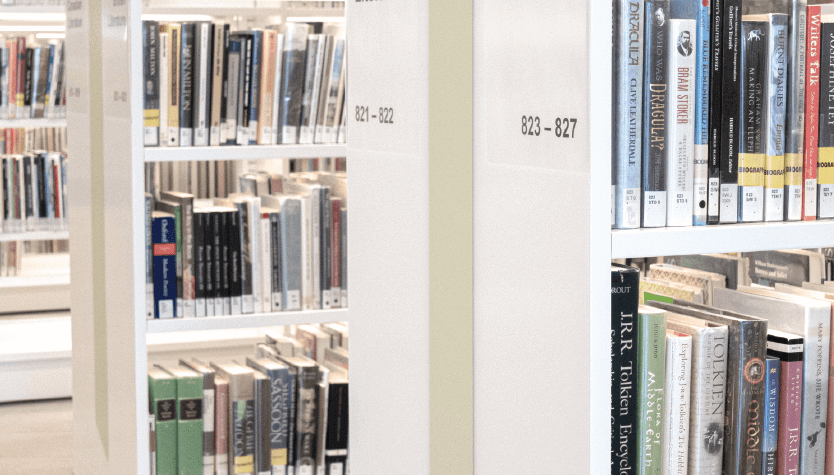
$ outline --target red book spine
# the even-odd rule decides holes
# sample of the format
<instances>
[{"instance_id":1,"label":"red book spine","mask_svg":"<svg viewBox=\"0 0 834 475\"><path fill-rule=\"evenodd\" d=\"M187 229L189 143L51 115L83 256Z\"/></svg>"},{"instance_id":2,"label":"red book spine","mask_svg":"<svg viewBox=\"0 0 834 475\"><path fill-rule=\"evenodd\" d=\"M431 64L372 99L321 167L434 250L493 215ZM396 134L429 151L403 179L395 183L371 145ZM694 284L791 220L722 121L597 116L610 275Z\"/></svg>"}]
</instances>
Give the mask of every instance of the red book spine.
<instances>
[{"instance_id":1,"label":"red book spine","mask_svg":"<svg viewBox=\"0 0 834 475\"><path fill-rule=\"evenodd\" d=\"M223 469L227 467L228 455L228 419L229 415L228 398L228 384L225 380L215 379L215 444L216 464L218 468L218 474Z\"/></svg>"},{"instance_id":2,"label":"red book spine","mask_svg":"<svg viewBox=\"0 0 834 475\"><path fill-rule=\"evenodd\" d=\"M5 45L9 50L9 63L7 73L9 84L8 94L9 114L9 118L12 119L16 118L15 112L16 110L17 84L17 45L16 41L8 40Z\"/></svg>"},{"instance_id":3,"label":"red book spine","mask_svg":"<svg viewBox=\"0 0 834 475\"><path fill-rule=\"evenodd\" d=\"M780 391L778 440L777 449L777 474L798 474L800 445L801 440L800 431L802 415L803 361L788 362L782 361L780 365Z\"/></svg>"},{"instance_id":4,"label":"red book spine","mask_svg":"<svg viewBox=\"0 0 834 475\"><path fill-rule=\"evenodd\" d=\"M803 191L802 220L815 220L817 212L816 196L817 192L817 179L819 100L819 77L821 52L820 33L821 7L817 5L813 6L809 5L807 9L806 77L805 92L805 120L804 141L805 145L803 169L804 186Z\"/></svg>"},{"instance_id":5,"label":"red book spine","mask_svg":"<svg viewBox=\"0 0 834 475\"><path fill-rule=\"evenodd\" d=\"M55 218L62 218L60 207L60 194L59 171L57 165L52 165L53 173L52 172L53 179L53 195L54 201L53 206Z\"/></svg>"},{"instance_id":6,"label":"red book spine","mask_svg":"<svg viewBox=\"0 0 834 475\"><path fill-rule=\"evenodd\" d=\"M333 199L331 202L331 214L332 218L331 233L331 254L332 258L331 263L331 287L337 289L341 288L341 199Z\"/></svg>"},{"instance_id":7,"label":"red book spine","mask_svg":"<svg viewBox=\"0 0 834 475\"><path fill-rule=\"evenodd\" d=\"M17 92L16 99L17 107L24 107L25 83L25 74L26 68L25 64L26 52L26 42L25 37L17 37Z\"/></svg>"}]
</instances>

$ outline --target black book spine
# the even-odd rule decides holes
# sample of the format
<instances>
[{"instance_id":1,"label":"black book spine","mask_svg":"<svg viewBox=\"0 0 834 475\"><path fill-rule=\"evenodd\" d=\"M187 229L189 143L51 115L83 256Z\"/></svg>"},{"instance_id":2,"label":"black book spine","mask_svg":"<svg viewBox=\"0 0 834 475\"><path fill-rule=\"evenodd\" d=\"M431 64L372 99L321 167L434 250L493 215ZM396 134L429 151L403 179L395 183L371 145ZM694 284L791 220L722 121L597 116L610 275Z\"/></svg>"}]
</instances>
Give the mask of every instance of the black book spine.
<instances>
[{"instance_id":1,"label":"black book spine","mask_svg":"<svg viewBox=\"0 0 834 475\"><path fill-rule=\"evenodd\" d=\"M223 29L222 68L222 99L220 102L220 108L221 126L226 123L227 113L227 100L229 92L229 69L229 40L230 30L228 24L222 24Z\"/></svg>"},{"instance_id":2,"label":"black book spine","mask_svg":"<svg viewBox=\"0 0 834 475\"><path fill-rule=\"evenodd\" d=\"M205 297L206 299L206 259L205 261L206 245L205 239L206 233L205 221L209 214L195 210L193 214L193 237L194 249L195 285L196 313L198 317L206 316Z\"/></svg>"},{"instance_id":3,"label":"black book spine","mask_svg":"<svg viewBox=\"0 0 834 475\"><path fill-rule=\"evenodd\" d=\"M741 21L741 78L739 85L740 106L737 114L739 125L738 182L739 186L738 215L739 221L761 221L763 217L763 189L764 173L763 108L766 86L769 76L766 71L769 25L767 21Z\"/></svg>"},{"instance_id":4,"label":"black book spine","mask_svg":"<svg viewBox=\"0 0 834 475\"><path fill-rule=\"evenodd\" d=\"M179 114L180 136L180 146L189 146L192 144L193 132L193 114L194 58L195 36L195 22L187 23L183 22L181 27L180 84L180 107Z\"/></svg>"},{"instance_id":5,"label":"black book spine","mask_svg":"<svg viewBox=\"0 0 834 475\"><path fill-rule=\"evenodd\" d=\"M255 388L256 410L255 424L256 430L255 473L260 474L272 474L271 455L271 432L272 414L271 379L267 378L255 378L254 383Z\"/></svg>"},{"instance_id":6,"label":"black book spine","mask_svg":"<svg viewBox=\"0 0 834 475\"><path fill-rule=\"evenodd\" d=\"M637 473L637 423L639 408L637 404L636 389L637 373L636 369L637 357L637 315L639 300L639 286L640 274L638 268L624 267L612 267L611 274L611 415L612 424L611 431L611 455L612 473L625 475Z\"/></svg>"},{"instance_id":7,"label":"black book spine","mask_svg":"<svg viewBox=\"0 0 834 475\"><path fill-rule=\"evenodd\" d=\"M206 310L206 316L214 316L218 315L214 302L215 292L215 282L213 278L215 271L214 259L213 258L215 250L214 241L214 233L215 223L218 218L218 212L206 212L203 219L204 229L203 233L204 265L204 294Z\"/></svg>"},{"instance_id":8,"label":"black book spine","mask_svg":"<svg viewBox=\"0 0 834 475\"><path fill-rule=\"evenodd\" d=\"M332 215L332 208L330 204L330 190L326 187L322 187L321 216L322 222L321 237L321 241L322 280L321 285L323 293L325 292L328 297L328 303L332 308L333 300L331 293L332 279Z\"/></svg>"},{"instance_id":9,"label":"black book spine","mask_svg":"<svg viewBox=\"0 0 834 475\"><path fill-rule=\"evenodd\" d=\"M642 167L642 227L663 227L666 223L666 159L669 151L666 142L668 125L667 106L669 96L668 85L669 0L647 0L645 22L646 29L645 36L643 124Z\"/></svg>"},{"instance_id":10,"label":"black book spine","mask_svg":"<svg viewBox=\"0 0 834 475\"><path fill-rule=\"evenodd\" d=\"M254 230L250 228L250 214L252 211L249 201L238 202L239 217L241 264L241 281L242 285L243 309L244 313L252 313L253 309L253 298L254 294L253 281L253 255L252 242Z\"/></svg>"},{"instance_id":11,"label":"black book spine","mask_svg":"<svg viewBox=\"0 0 834 475\"><path fill-rule=\"evenodd\" d=\"M26 155L23 160L24 189L25 203L25 218L34 217L34 212L33 194L32 185L32 158L30 155Z\"/></svg>"},{"instance_id":12,"label":"black book spine","mask_svg":"<svg viewBox=\"0 0 834 475\"><path fill-rule=\"evenodd\" d=\"M299 367L299 389L297 427L297 451L296 466L298 470L305 470L304 466L314 470L316 463L317 444L316 433L318 410L316 406L319 374L317 365Z\"/></svg>"},{"instance_id":13,"label":"black book spine","mask_svg":"<svg viewBox=\"0 0 834 475\"><path fill-rule=\"evenodd\" d=\"M27 48L25 54L25 63L24 86L24 106L29 106L31 108L32 102L34 59L34 48Z\"/></svg>"},{"instance_id":14,"label":"black book spine","mask_svg":"<svg viewBox=\"0 0 834 475\"><path fill-rule=\"evenodd\" d=\"M227 271L228 239L225 233L228 219L228 213L224 211L215 213L215 220L211 235L213 242L214 250L210 257L212 261L213 272L211 276L214 288L213 294L211 295L214 300L215 310L215 315L226 315L226 306L228 275Z\"/></svg>"},{"instance_id":15,"label":"black book spine","mask_svg":"<svg viewBox=\"0 0 834 475\"><path fill-rule=\"evenodd\" d=\"M151 129L145 131L144 145L157 146L159 137L160 95L158 46L159 42L159 24L155 21L142 21L143 30L144 72L143 90L144 106L144 126Z\"/></svg>"},{"instance_id":16,"label":"black book spine","mask_svg":"<svg viewBox=\"0 0 834 475\"><path fill-rule=\"evenodd\" d=\"M244 134L245 126L248 122L244 122L248 116L248 109L244 106L244 102L247 96L247 59L248 47L247 38L243 35L239 33L235 35L240 47L238 62L238 77L236 81L236 85L230 85L231 91L236 92L237 96L236 109L237 127L235 131L236 135L235 139L235 143L239 145L245 144L244 139L246 138Z\"/></svg>"},{"instance_id":17,"label":"black book spine","mask_svg":"<svg viewBox=\"0 0 834 475\"><path fill-rule=\"evenodd\" d=\"M710 56L709 79L709 119L708 178L709 182L708 189L708 224L719 224L720 185L721 122L722 118L721 98L722 84L722 59L723 53L722 44L723 4L724 0L712 0L710 7Z\"/></svg>"},{"instance_id":18,"label":"black book spine","mask_svg":"<svg viewBox=\"0 0 834 475\"><path fill-rule=\"evenodd\" d=\"M4 191L3 196L3 217L7 220L13 219L13 215L11 205L9 198L11 190L9 176L9 159L5 158L2 158L2 175Z\"/></svg>"},{"instance_id":19,"label":"black book spine","mask_svg":"<svg viewBox=\"0 0 834 475\"><path fill-rule=\"evenodd\" d=\"M249 102L248 121L249 129L248 142L251 146L257 144L257 125L260 101L260 91L261 67L263 60L263 31L253 31L252 50L251 56L252 58L251 65L250 80L251 84L249 94L250 97Z\"/></svg>"},{"instance_id":20,"label":"black book spine","mask_svg":"<svg viewBox=\"0 0 834 475\"><path fill-rule=\"evenodd\" d=\"M348 402L349 396L348 383L334 383L330 382L327 412L327 429L325 451L325 466L327 470L326 475L344 475L347 461L348 437ZM342 467L340 472L331 471L331 467Z\"/></svg>"},{"instance_id":21,"label":"black book spine","mask_svg":"<svg viewBox=\"0 0 834 475\"><path fill-rule=\"evenodd\" d=\"M272 283L271 287L272 291L273 311L280 311L284 309L281 304L282 290L282 271L281 248L281 226L280 215L277 211L270 214L271 234L271 245L272 271L271 275L272 279Z\"/></svg>"},{"instance_id":22,"label":"black book spine","mask_svg":"<svg viewBox=\"0 0 834 475\"><path fill-rule=\"evenodd\" d=\"M47 206L47 173L44 154L38 154L35 158L35 162L37 166L36 172L37 174L38 198L39 217L43 218L48 217Z\"/></svg>"},{"instance_id":23,"label":"black book spine","mask_svg":"<svg viewBox=\"0 0 834 475\"><path fill-rule=\"evenodd\" d=\"M740 144L740 126L738 117L740 84L742 80L740 51L741 41L741 0L724 0L724 12L722 37L722 111L720 173L720 198L719 221L723 223L733 223L738 221L738 155Z\"/></svg>"},{"instance_id":24,"label":"black book spine","mask_svg":"<svg viewBox=\"0 0 834 475\"><path fill-rule=\"evenodd\" d=\"M229 274L230 294L231 298L240 301L243 294L242 267L240 227L240 220L238 211L234 211L229 214L228 226L229 268ZM239 307L238 311L243 311Z\"/></svg>"},{"instance_id":25,"label":"black book spine","mask_svg":"<svg viewBox=\"0 0 834 475\"><path fill-rule=\"evenodd\" d=\"M251 92L253 85L253 78L252 69L254 46L254 39L252 34L243 35L245 39L245 49L242 86L243 90L242 112L241 113L240 124L245 130L249 125L251 102Z\"/></svg>"}]
</instances>

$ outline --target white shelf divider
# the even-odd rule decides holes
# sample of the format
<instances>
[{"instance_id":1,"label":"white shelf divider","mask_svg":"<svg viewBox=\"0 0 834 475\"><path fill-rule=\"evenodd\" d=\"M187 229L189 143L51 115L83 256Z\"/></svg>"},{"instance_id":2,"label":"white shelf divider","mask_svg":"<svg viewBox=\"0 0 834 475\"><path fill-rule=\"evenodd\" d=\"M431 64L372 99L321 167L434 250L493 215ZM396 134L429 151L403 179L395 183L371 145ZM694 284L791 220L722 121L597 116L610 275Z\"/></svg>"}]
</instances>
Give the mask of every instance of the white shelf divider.
<instances>
[{"instance_id":1,"label":"white shelf divider","mask_svg":"<svg viewBox=\"0 0 834 475\"><path fill-rule=\"evenodd\" d=\"M334 309L330 310L295 312L262 313L248 315L220 316L200 318L184 318L147 320L147 333L161 333L189 331L250 328L256 328L299 324L332 322L345 320L348 314L347 309Z\"/></svg>"},{"instance_id":2,"label":"white shelf divider","mask_svg":"<svg viewBox=\"0 0 834 475\"><path fill-rule=\"evenodd\" d=\"M268 146L260 145L244 146L200 147L149 147L144 149L145 162L179 161L232 160L275 159L280 158L308 158L345 157L347 153L347 147L343 144L322 145L318 144L310 144L306 145L280 145Z\"/></svg>"},{"instance_id":3,"label":"white shelf divider","mask_svg":"<svg viewBox=\"0 0 834 475\"><path fill-rule=\"evenodd\" d=\"M66 231L36 231L16 233L0 233L0 242L23 241L38 241L61 240L69 240L69 232L65 230Z\"/></svg>"},{"instance_id":4,"label":"white shelf divider","mask_svg":"<svg viewBox=\"0 0 834 475\"><path fill-rule=\"evenodd\" d=\"M767 250L782 249L788 244L792 248L804 248L829 247L834 240L834 220L818 221L732 224L728 225L624 230L611 230L611 258L645 257Z\"/></svg>"},{"instance_id":5,"label":"white shelf divider","mask_svg":"<svg viewBox=\"0 0 834 475\"><path fill-rule=\"evenodd\" d=\"M0 120L0 128L33 128L44 127L55 128L66 127L67 123L66 119L28 118L30 119L12 119ZM0 13L2 13L3 9L0 9Z\"/></svg>"}]
</instances>

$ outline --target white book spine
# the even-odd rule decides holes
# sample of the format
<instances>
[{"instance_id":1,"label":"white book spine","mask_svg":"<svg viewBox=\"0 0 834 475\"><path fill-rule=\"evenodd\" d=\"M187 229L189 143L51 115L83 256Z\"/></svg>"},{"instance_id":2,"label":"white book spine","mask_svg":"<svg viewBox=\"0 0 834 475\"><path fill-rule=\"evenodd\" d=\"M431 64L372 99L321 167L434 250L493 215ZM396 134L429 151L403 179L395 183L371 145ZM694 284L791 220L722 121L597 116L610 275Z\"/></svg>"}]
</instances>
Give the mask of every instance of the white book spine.
<instances>
[{"instance_id":1,"label":"white book spine","mask_svg":"<svg viewBox=\"0 0 834 475\"><path fill-rule=\"evenodd\" d=\"M322 309L322 288L320 266L321 254L320 256L321 222L320 195L317 188L313 188L311 195L312 207L312 218L311 222L312 226L311 241L312 267L312 288L314 304L314 309Z\"/></svg>"},{"instance_id":2,"label":"white book spine","mask_svg":"<svg viewBox=\"0 0 834 475\"><path fill-rule=\"evenodd\" d=\"M301 212L302 228L302 254L301 258L302 272L302 290L305 310L312 310L316 308L314 302L312 288L312 261L311 246L312 224L311 220L312 208L312 202L309 196L305 196L302 200Z\"/></svg>"},{"instance_id":3,"label":"white book spine","mask_svg":"<svg viewBox=\"0 0 834 475\"><path fill-rule=\"evenodd\" d=\"M210 317L217 316L215 302L216 299L212 297L209 297L204 300L205 310L205 316Z\"/></svg>"},{"instance_id":4,"label":"white book spine","mask_svg":"<svg viewBox=\"0 0 834 475\"><path fill-rule=\"evenodd\" d=\"M261 304L261 312L268 313L272 311L272 299L271 276L272 272L271 251L271 242L270 235L271 225L270 218L268 213L262 213L260 221L261 227L260 246L261 244L260 261Z\"/></svg>"},{"instance_id":5,"label":"white book spine","mask_svg":"<svg viewBox=\"0 0 834 475\"><path fill-rule=\"evenodd\" d=\"M194 146L209 146L209 118L208 110L210 103L208 87L208 78L212 72L211 65L211 49L209 46L211 42L210 27L210 23L204 22L199 24L200 30L197 39L199 43L200 53L199 51L200 62L196 66L200 68L197 102L196 108L197 116L194 122Z\"/></svg>"},{"instance_id":6,"label":"white book spine","mask_svg":"<svg viewBox=\"0 0 834 475\"><path fill-rule=\"evenodd\" d=\"M806 316L804 336L805 340L803 370L802 415L800 473L810 475L822 475L826 473L825 467L826 427L828 403L829 354L831 333L830 318L822 319L813 319L810 314Z\"/></svg>"},{"instance_id":7,"label":"white book spine","mask_svg":"<svg viewBox=\"0 0 834 475\"><path fill-rule=\"evenodd\" d=\"M691 48L687 50L682 48L669 47L669 82L672 89L668 103L667 117L669 117L669 147L666 178L667 217L666 226L691 226L693 222L694 150L694 136L695 64L696 56ZM693 39L696 35L696 19L671 19L670 24L670 38L674 39L687 34Z\"/></svg>"},{"instance_id":8,"label":"white book spine","mask_svg":"<svg viewBox=\"0 0 834 475\"><path fill-rule=\"evenodd\" d=\"M662 453L662 474L667 475L687 475L689 447L690 392L692 349L692 337L684 334L669 330L666 337L666 372L664 386L664 393L666 397L663 426L664 434Z\"/></svg>"},{"instance_id":9,"label":"white book spine","mask_svg":"<svg viewBox=\"0 0 834 475\"><path fill-rule=\"evenodd\" d=\"M160 74L159 109L160 124L159 131L159 146L167 146L169 143L168 110L169 106L168 102L170 86L169 71L169 33L160 33L159 46L160 69L159 70Z\"/></svg>"}]
</instances>

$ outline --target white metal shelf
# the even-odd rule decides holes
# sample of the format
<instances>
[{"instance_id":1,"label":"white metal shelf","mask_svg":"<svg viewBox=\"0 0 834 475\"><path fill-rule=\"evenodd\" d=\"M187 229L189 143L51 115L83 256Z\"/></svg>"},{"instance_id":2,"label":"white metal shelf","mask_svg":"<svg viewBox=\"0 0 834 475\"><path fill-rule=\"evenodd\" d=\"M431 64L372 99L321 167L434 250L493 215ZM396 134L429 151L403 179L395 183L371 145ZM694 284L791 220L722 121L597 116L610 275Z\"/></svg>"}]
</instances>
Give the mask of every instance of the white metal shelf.
<instances>
[{"instance_id":1,"label":"white metal shelf","mask_svg":"<svg viewBox=\"0 0 834 475\"><path fill-rule=\"evenodd\" d=\"M189 331L253 328L312 323L323 323L347 320L347 309L334 309L332 310L324 310L293 312L261 313L257 314L198 318L157 319L147 321L147 333L159 333Z\"/></svg>"},{"instance_id":2,"label":"white metal shelf","mask_svg":"<svg viewBox=\"0 0 834 475\"><path fill-rule=\"evenodd\" d=\"M293 2L255 1L240 1L238 5L231 6L225 1L192 2L188 3L165 0L152 3L143 7L142 13L153 15L206 15L214 17L256 17L273 16L300 17L344 17L344 1L331 2L336 6L313 7L309 6L292 6Z\"/></svg>"},{"instance_id":3,"label":"white metal shelf","mask_svg":"<svg viewBox=\"0 0 834 475\"><path fill-rule=\"evenodd\" d=\"M14 13L37 14L43 13L56 14L65 14L65 7L60 5L26 6L10 5L8 6L0 6L0 13Z\"/></svg>"},{"instance_id":4,"label":"white metal shelf","mask_svg":"<svg viewBox=\"0 0 834 475\"><path fill-rule=\"evenodd\" d=\"M611 258L646 257L711 253L737 252L793 248L809 248L834 246L834 220L821 220L817 221L735 224L674 228L670 227L662 228L611 231Z\"/></svg>"},{"instance_id":5,"label":"white metal shelf","mask_svg":"<svg viewBox=\"0 0 834 475\"><path fill-rule=\"evenodd\" d=\"M37 231L14 233L0 233L0 242L21 241L38 241L61 240L69 240L69 232L65 230L66 231Z\"/></svg>"},{"instance_id":6,"label":"white metal shelf","mask_svg":"<svg viewBox=\"0 0 834 475\"><path fill-rule=\"evenodd\" d=\"M345 144L324 145L320 144L308 144L306 145L268 145L196 147L149 147L144 149L145 162L182 161L233 160L272 159L281 158L306 158L345 157L347 153L347 148Z\"/></svg>"},{"instance_id":7,"label":"white metal shelf","mask_svg":"<svg viewBox=\"0 0 834 475\"><path fill-rule=\"evenodd\" d=\"M29 119L12 119L0 120L0 128L27 128L48 127L55 128L66 127L67 123L66 119L61 119L31 118Z\"/></svg>"}]
</instances>

